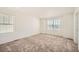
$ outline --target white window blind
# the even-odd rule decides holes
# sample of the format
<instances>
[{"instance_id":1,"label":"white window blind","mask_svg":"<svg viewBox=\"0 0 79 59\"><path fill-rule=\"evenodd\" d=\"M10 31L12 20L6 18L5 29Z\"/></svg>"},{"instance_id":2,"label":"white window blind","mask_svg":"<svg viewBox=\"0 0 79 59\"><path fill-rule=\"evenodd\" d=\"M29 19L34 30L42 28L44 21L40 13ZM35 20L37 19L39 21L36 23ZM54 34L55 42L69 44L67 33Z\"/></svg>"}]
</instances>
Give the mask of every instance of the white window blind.
<instances>
[{"instance_id":1,"label":"white window blind","mask_svg":"<svg viewBox=\"0 0 79 59\"><path fill-rule=\"evenodd\" d=\"M2 33L13 32L14 28L14 22L15 16L2 15L0 15L0 33Z\"/></svg>"},{"instance_id":2,"label":"white window blind","mask_svg":"<svg viewBox=\"0 0 79 59\"><path fill-rule=\"evenodd\" d=\"M60 19L56 18L51 18L53 19L48 19L48 29L51 30L55 30L60 28Z\"/></svg>"}]
</instances>

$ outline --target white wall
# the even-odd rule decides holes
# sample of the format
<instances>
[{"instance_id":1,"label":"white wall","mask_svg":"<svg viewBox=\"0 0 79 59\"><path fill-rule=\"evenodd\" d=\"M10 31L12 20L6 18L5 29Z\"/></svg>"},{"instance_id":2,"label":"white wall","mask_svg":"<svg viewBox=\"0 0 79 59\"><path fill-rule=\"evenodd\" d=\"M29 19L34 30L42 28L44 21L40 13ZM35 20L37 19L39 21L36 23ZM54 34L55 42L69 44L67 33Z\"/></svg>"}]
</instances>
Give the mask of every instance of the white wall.
<instances>
[{"instance_id":1,"label":"white wall","mask_svg":"<svg viewBox=\"0 0 79 59\"><path fill-rule=\"evenodd\" d=\"M15 20L15 29L13 33L0 33L0 44L1 44L12 41L17 39L26 37L40 33L39 32L39 19L34 17L30 16L29 17L25 15L15 15L16 19ZM9 14L8 13L8 15L9 15ZM10 15L11 15L11 14L10 13Z\"/></svg>"},{"instance_id":2,"label":"white wall","mask_svg":"<svg viewBox=\"0 0 79 59\"><path fill-rule=\"evenodd\" d=\"M25 37L39 33L39 19L34 17L22 16L15 16L18 18L15 18L19 20L16 20L17 24L16 23L17 28L16 29L18 38L19 37L23 37L21 36Z\"/></svg>"},{"instance_id":3,"label":"white wall","mask_svg":"<svg viewBox=\"0 0 79 59\"><path fill-rule=\"evenodd\" d=\"M59 30L53 30L51 31L47 29L47 20L46 19L42 19L40 20L41 24L40 27L41 25L41 33L46 33L56 35L62 36L68 38L74 39L73 24L73 14L71 13L61 16L59 16L59 18L61 21L61 25Z\"/></svg>"}]
</instances>

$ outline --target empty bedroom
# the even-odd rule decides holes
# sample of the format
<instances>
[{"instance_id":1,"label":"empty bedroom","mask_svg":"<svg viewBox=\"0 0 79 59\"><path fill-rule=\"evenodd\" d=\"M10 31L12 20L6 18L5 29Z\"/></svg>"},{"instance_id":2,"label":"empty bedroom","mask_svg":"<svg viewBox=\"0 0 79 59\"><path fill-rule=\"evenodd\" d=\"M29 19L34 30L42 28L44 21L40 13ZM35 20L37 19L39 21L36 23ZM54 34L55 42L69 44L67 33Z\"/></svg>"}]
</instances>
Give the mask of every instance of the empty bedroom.
<instances>
[{"instance_id":1,"label":"empty bedroom","mask_svg":"<svg viewBox=\"0 0 79 59\"><path fill-rule=\"evenodd\" d=\"M78 52L78 25L79 9L79 8L67 7L0 7L0 52Z\"/></svg>"}]
</instances>

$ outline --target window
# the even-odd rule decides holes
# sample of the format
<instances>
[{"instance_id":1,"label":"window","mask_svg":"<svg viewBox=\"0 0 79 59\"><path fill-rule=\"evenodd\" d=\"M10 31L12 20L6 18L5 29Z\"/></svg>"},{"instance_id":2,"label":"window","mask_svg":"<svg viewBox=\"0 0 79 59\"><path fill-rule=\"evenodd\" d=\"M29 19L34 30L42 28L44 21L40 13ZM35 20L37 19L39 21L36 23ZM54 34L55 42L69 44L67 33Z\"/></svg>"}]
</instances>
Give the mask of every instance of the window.
<instances>
[{"instance_id":1,"label":"window","mask_svg":"<svg viewBox=\"0 0 79 59\"><path fill-rule=\"evenodd\" d=\"M14 16L1 15L0 16L0 33L2 33L13 32L14 24Z\"/></svg>"},{"instance_id":2,"label":"window","mask_svg":"<svg viewBox=\"0 0 79 59\"><path fill-rule=\"evenodd\" d=\"M51 30L55 30L60 28L60 19L56 18L50 18L52 19L48 19L48 29Z\"/></svg>"}]
</instances>

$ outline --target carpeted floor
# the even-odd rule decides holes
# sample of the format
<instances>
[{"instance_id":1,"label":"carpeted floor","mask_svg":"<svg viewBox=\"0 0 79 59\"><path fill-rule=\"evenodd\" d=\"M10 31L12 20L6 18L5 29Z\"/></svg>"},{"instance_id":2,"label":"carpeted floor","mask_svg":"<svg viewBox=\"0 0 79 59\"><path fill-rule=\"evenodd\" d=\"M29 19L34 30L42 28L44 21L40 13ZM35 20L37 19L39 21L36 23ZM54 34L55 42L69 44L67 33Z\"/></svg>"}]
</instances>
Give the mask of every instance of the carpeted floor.
<instances>
[{"instance_id":1,"label":"carpeted floor","mask_svg":"<svg viewBox=\"0 0 79 59\"><path fill-rule=\"evenodd\" d=\"M77 44L74 43L73 40L67 39L62 37L52 36L54 35L43 34L40 34L26 38L21 39L14 41L4 44L0 45L0 51L3 52L77 52L78 50Z\"/></svg>"}]
</instances>

